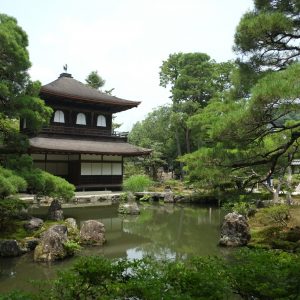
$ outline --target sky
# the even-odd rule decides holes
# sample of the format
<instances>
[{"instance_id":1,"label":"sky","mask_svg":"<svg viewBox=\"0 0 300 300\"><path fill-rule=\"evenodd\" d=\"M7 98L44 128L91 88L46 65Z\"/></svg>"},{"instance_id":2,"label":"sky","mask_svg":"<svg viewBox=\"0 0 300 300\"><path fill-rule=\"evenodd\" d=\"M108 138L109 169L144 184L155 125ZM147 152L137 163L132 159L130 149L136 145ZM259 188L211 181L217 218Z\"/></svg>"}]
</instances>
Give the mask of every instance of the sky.
<instances>
[{"instance_id":1,"label":"sky","mask_svg":"<svg viewBox=\"0 0 300 300\"><path fill-rule=\"evenodd\" d=\"M159 71L163 61L167 60L170 54L181 52L202 52L219 62L236 59L232 49L235 30L242 15L253 7L253 0L108 0L43 0L1 0L0 7L0 13L4 13L16 18L19 25L27 32L29 39L29 50L32 66L29 72L33 80L40 80L44 85L53 81L63 72L63 65L68 64L68 72L76 79L83 82L89 73L95 69L106 82L104 89L114 88L113 95L125 99L143 102L137 107L117 114L116 122L123 123L119 131L129 131L135 122L143 120L155 107L170 103L169 90L159 86Z\"/></svg>"}]
</instances>

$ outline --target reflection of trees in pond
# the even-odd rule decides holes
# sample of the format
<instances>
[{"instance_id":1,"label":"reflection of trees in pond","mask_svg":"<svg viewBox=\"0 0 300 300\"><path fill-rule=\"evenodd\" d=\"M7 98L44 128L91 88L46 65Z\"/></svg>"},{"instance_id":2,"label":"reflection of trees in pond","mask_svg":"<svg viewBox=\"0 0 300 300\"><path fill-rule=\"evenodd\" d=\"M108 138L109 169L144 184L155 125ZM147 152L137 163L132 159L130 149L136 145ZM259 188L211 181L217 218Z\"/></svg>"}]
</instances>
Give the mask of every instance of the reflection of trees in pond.
<instances>
[{"instance_id":1,"label":"reflection of trees in pond","mask_svg":"<svg viewBox=\"0 0 300 300\"><path fill-rule=\"evenodd\" d=\"M193 207L181 207L170 204L171 205L162 205L141 207L141 215L134 220L124 224L124 231L132 233L150 239L151 242L143 244L138 248L148 255L163 257L172 257L181 258L186 256L197 255L218 254L217 245L219 236L220 218L220 213L218 209Z\"/></svg>"}]
</instances>

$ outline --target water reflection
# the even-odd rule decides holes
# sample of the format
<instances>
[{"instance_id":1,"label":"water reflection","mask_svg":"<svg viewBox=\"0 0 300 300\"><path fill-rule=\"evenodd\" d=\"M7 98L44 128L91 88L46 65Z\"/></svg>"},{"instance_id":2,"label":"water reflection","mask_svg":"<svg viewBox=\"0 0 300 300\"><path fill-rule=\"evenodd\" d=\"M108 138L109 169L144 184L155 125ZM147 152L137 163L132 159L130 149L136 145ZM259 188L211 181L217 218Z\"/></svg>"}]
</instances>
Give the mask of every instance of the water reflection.
<instances>
[{"instance_id":1,"label":"water reflection","mask_svg":"<svg viewBox=\"0 0 300 300\"><path fill-rule=\"evenodd\" d=\"M131 259L138 258L148 255L158 258L171 259L181 259L196 255L217 255L221 252L217 245L222 214L219 209L188 206L176 206L171 204L159 205L144 204L140 206L142 213L138 216L122 216L118 215L116 206L106 207L70 208L64 209L65 217L72 217L76 219L79 225L87 219L94 219L105 223L107 243L102 247L86 247L77 257L47 265L34 263L32 253L16 258L0 258L0 292L8 291L14 289L30 289L31 285L27 282L32 279L48 279L53 278L58 270L72 265L78 257L90 255L102 255L109 258L117 258L126 257ZM36 216L45 217L47 213L46 209L34 209L31 213Z\"/></svg>"}]
</instances>

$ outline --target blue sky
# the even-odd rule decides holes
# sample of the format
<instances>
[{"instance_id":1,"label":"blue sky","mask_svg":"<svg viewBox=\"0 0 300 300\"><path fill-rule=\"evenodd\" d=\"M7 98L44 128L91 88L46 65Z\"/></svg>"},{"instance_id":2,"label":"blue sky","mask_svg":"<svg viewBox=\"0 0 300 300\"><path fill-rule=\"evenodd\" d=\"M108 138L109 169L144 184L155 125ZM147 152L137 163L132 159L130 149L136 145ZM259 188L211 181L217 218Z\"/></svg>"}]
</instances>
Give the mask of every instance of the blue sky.
<instances>
[{"instance_id":1,"label":"blue sky","mask_svg":"<svg viewBox=\"0 0 300 300\"><path fill-rule=\"evenodd\" d=\"M159 68L162 63L171 53L184 52L202 52L219 62L235 58L232 48L235 29L241 17L245 12L253 7L253 1L249 0L128 0L87 0L83 1L71 0L25 0L2 0L0 6L0 12L13 16L17 19L19 24L27 33L29 37L29 51L32 64L30 71L32 78L46 84L56 79L63 70L63 65L68 63L68 71L78 80L83 81L92 70L96 70L106 81L105 89L115 88L113 94L124 99L142 101L141 105L137 108L118 114L116 121L123 123L121 130L128 131L134 123L142 119L155 107L169 102L169 91L159 86Z\"/></svg>"}]
</instances>

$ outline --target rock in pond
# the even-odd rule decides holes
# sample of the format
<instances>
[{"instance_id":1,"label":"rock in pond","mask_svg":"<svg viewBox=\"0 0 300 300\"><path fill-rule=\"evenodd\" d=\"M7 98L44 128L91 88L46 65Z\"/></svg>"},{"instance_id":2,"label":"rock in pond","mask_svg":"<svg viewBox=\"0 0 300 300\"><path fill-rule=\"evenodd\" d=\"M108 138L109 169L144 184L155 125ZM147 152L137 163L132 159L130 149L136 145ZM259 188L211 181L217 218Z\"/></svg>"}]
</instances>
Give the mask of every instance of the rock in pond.
<instances>
[{"instance_id":1,"label":"rock in pond","mask_svg":"<svg viewBox=\"0 0 300 300\"><path fill-rule=\"evenodd\" d=\"M140 210L136 202L131 202L127 203L120 203L118 208L118 212L122 214L124 214L135 215L140 214Z\"/></svg>"},{"instance_id":2,"label":"rock in pond","mask_svg":"<svg viewBox=\"0 0 300 300\"><path fill-rule=\"evenodd\" d=\"M53 200L51 203L51 204L48 211L48 219L50 220L59 221L63 220L63 211L60 202L57 200Z\"/></svg>"},{"instance_id":3,"label":"rock in pond","mask_svg":"<svg viewBox=\"0 0 300 300\"><path fill-rule=\"evenodd\" d=\"M0 256L5 257L14 257L19 256L25 253L26 253L26 249L23 249L19 243L15 240L0 240Z\"/></svg>"},{"instance_id":4,"label":"rock in pond","mask_svg":"<svg viewBox=\"0 0 300 300\"><path fill-rule=\"evenodd\" d=\"M165 203L174 203L174 195L171 189L165 189L164 200Z\"/></svg>"},{"instance_id":5,"label":"rock in pond","mask_svg":"<svg viewBox=\"0 0 300 300\"><path fill-rule=\"evenodd\" d=\"M64 225L54 225L44 232L41 237L40 242L36 247L34 253L34 261L41 262L49 262L65 258L68 254L68 253L64 246L64 243L67 242L67 227Z\"/></svg>"},{"instance_id":6,"label":"rock in pond","mask_svg":"<svg viewBox=\"0 0 300 300\"><path fill-rule=\"evenodd\" d=\"M250 229L247 220L244 216L234 212L228 214L224 217L224 221L221 228L221 237L219 243L222 246L234 247L247 245L251 237L250 234Z\"/></svg>"},{"instance_id":7,"label":"rock in pond","mask_svg":"<svg viewBox=\"0 0 300 300\"><path fill-rule=\"evenodd\" d=\"M80 240L81 244L94 245L103 245L105 242L105 229L104 224L98 221L94 220L88 220L84 222L83 223L80 232Z\"/></svg>"},{"instance_id":8,"label":"rock in pond","mask_svg":"<svg viewBox=\"0 0 300 300\"><path fill-rule=\"evenodd\" d=\"M44 223L42 219L33 217L24 224L24 228L29 231L33 231L37 230L42 227L43 223Z\"/></svg>"}]
</instances>

